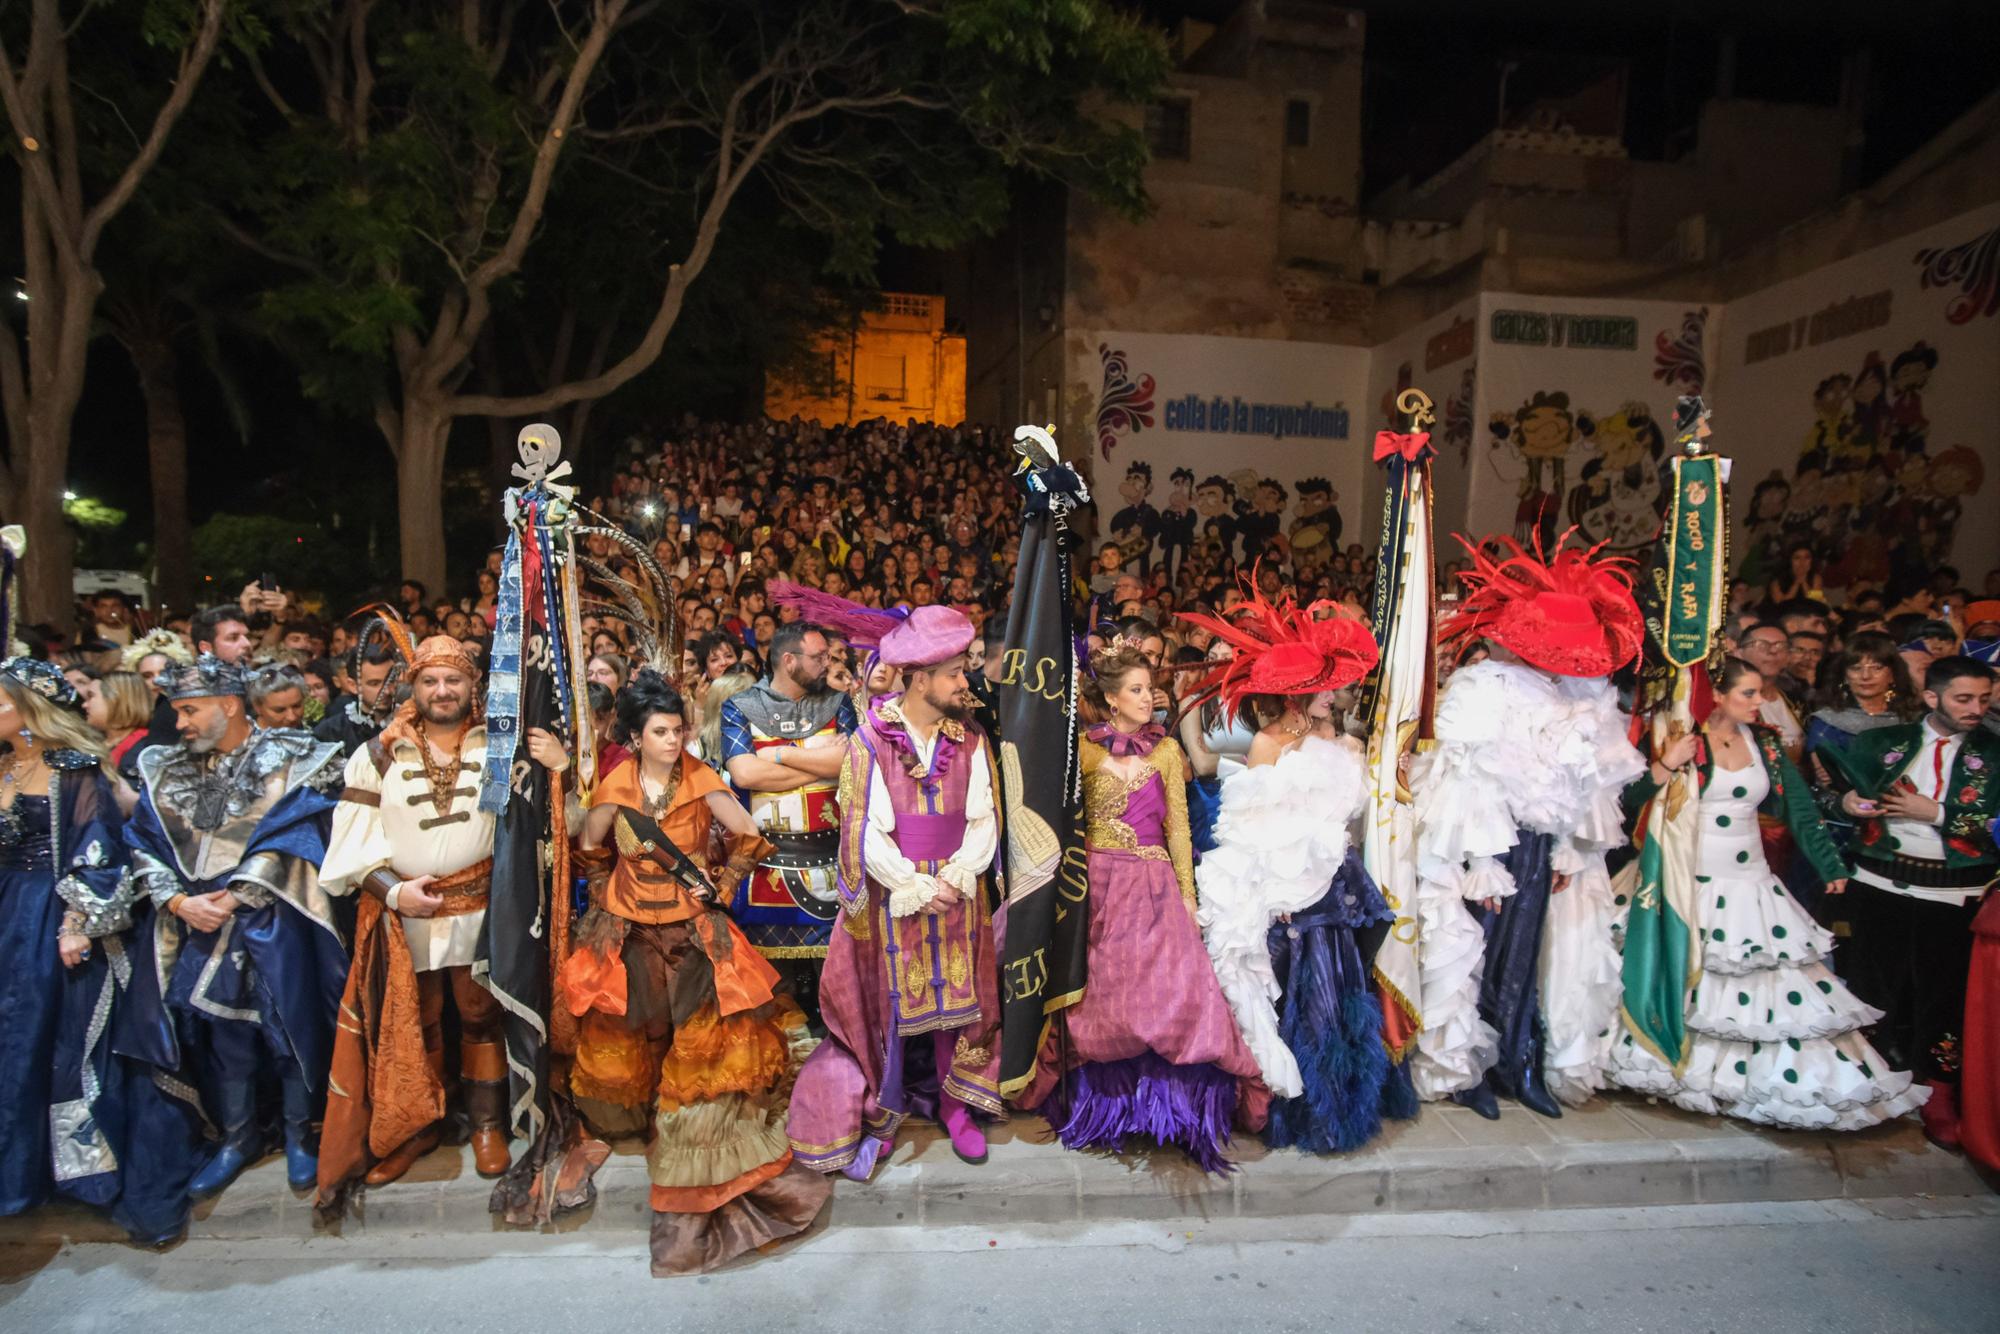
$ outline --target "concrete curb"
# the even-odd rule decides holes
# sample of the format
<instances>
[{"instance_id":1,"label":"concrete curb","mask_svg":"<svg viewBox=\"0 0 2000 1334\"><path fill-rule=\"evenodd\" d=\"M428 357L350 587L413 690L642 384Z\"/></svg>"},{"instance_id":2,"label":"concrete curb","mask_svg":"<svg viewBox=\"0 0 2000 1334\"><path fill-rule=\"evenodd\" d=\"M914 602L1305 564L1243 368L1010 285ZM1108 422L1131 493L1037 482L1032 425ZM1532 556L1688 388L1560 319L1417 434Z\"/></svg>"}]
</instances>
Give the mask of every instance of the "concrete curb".
<instances>
[{"instance_id":1,"label":"concrete curb","mask_svg":"<svg viewBox=\"0 0 2000 1334\"><path fill-rule=\"evenodd\" d=\"M1053 1146L1040 1119L1022 1117L995 1129L988 1164L961 1164L935 1129L914 1127L868 1184L839 1181L825 1224L832 1227L990 1225L1653 1206L1745 1202L1988 1195L1992 1189L1968 1160L1929 1145L1911 1121L1844 1136L1758 1130L1608 1097L1550 1123L1510 1106L1500 1122L1483 1122L1460 1108L1432 1108L1355 1154L1323 1157L1268 1149L1251 1139L1238 1146L1238 1171L1224 1178L1207 1177L1178 1154L1078 1154ZM451 1146L429 1155L404 1181L368 1192L335 1232L504 1231L487 1210L491 1185L472 1172L468 1150ZM285 1187L281 1160L272 1157L251 1170L217 1200L201 1206L189 1234L197 1238L310 1237L315 1231L310 1205ZM644 1232L650 1215L645 1161L637 1143L621 1143L596 1176L600 1198L591 1210L559 1222L556 1232ZM0 1246L123 1240L118 1230L86 1209L57 1205L22 1218L0 1220Z\"/></svg>"}]
</instances>

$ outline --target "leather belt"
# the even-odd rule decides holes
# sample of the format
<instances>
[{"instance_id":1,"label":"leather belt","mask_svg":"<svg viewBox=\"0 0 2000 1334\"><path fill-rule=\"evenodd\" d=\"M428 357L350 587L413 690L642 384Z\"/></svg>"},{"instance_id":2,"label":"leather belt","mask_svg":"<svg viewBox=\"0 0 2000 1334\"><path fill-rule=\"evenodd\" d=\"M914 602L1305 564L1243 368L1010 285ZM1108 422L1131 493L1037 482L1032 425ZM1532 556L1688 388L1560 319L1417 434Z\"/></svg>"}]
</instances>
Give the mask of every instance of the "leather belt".
<instances>
[{"instance_id":1,"label":"leather belt","mask_svg":"<svg viewBox=\"0 0 2000 1334\"><path fill-rule=\"evenodd\" d=\"M488 905L493 862L490 857L460 870L434 879L425 891L441 898L442 902L433 916L442 917L464 915L485 909ZM386 867L370 874L363 883L363 889L386 901L387 893L405 878Z\"/></svg>"},{"instance_id":2,"label":"leather belt","mask_svg":"<svg viewBox=\"0 0 2000 1334\"><path fill-rule=\"evenodd\" d=\"M1857 865L1891 882L1924 888L1976 890L1982 888L1995 877L1996 870L1993 866L1973 865L1953 867L1942 861L1897 856L1886 858L1864 853L1857 856Z\"/></svg>"},{"instance_id":3,"label":"leather belt","mask_svg":"<svg viewBox=\"0 0 2000 1334\"><path fill-rule=\"evenodd\" d=\"M758 863L762 866L775 869L806 869L830 865L838 859L839 833L837 829L797 832L763 830L762 834L772 845L772 850Z\"/></svg>"}]
</instances>

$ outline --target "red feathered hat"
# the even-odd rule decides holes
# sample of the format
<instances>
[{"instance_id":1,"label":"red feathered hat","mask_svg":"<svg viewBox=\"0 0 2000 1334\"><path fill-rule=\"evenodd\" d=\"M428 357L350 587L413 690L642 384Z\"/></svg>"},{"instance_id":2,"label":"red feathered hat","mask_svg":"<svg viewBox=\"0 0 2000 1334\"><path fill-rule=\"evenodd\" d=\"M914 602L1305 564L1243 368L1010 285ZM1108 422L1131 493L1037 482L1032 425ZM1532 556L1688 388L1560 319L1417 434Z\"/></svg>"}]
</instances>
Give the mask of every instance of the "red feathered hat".
<instances>
[{"instance_id":1,"label":"red feathered hat","mask_svg":"<svg viewBox=\"0 0 2000 1334\"><path fill-rule=\"evenodd\" d=\"M1283 593L1275 604L1266 600L1255 586L1254 578L1248 582L1249 600L1226 620L1200 613L1180 613L1180 619L1206 629L1234 649L1231 659L1215 663L1196 689L1195 700L1218 696L1232 719L1245 698L1258 695L1302 695L1343 688L1365 677L1379 661L1379 649L1368 627L1331 599L1316 601L1301 611L1290 592ZM1335 613L1329 619L1318 619L1322 609Z\"/></svg>"},{"instance_id":2,"label":"red feathered hat","mask_svg":"<svg viewBox=\"0 0 2000 1334\"><path fill-rule=\"evenodd\" d=\"M1597 556L1602 547L1569 546L1573 528L1561 535L1552 554L1544 557L1538 541L1532 554L1511 538L1495 538L1503 553L1498 559L1459 535L1474 567L1459 576L1468 590L1457 611L1441 629L1441 640L1448 644L1474 637L1489 639L1530 665L1559 675L1584 678L1604 676L1631 661L1641 648L1644 621L1634 599L1627 558Z\"/></svg>"}]
</instances>

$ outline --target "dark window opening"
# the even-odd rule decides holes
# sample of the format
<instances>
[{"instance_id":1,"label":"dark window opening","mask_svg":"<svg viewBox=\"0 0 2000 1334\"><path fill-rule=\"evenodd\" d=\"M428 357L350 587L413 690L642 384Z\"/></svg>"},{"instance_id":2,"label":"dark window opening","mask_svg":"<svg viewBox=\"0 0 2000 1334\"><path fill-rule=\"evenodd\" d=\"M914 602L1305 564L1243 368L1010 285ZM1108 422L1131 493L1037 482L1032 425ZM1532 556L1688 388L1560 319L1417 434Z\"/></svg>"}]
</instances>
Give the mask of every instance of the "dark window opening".
<instances>
[{"instance_id":1,"label":"dark window opening","mask_svg":"<svg viewBox=\"0 0 2000 1334\"><path fill-rule=\"evenodd\" d=\"M1188 160L1190 156L1191 124L1191 108L1188 102L1181 100L1156 102L1147 109L1145 121L1145 134L1152 156L1157 159Z\"/></svg>"},{"instance_id":2,"label":"dark window opening","mask_svg":"<svg viewBox=\"0 0 2000 1334\"><path fill-rule=\"evenodd\" d=\"M1302 148L1310 145L1312 108L1310 102L1302 99L1292 99L1287 102L1285 116L1285 142L1287 147Z\"/></svg>"}]
</instances>

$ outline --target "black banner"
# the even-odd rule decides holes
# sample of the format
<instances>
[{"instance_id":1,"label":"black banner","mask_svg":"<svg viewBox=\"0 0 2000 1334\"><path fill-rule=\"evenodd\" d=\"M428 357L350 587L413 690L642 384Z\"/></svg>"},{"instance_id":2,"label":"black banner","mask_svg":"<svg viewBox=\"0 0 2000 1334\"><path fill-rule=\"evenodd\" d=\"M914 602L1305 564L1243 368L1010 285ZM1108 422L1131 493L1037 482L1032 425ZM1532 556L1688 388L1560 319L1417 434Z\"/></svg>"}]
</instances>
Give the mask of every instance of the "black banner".
<instances>
[{"instance_id":1,"label":"black banner","mask_svg":"<svg viewBox=\"0 0 2000 1334\"><path fill-rule=\"evenodd\" d=\"M1014 1094L1030 1080L1052 1016L1082 998L1086 982L1088 901L1076 706L1077 682L1070 551L1074 541L1065 516L1084 490L1077 476L1058 462L1022 472L1027 497L1019 559L1001 662L986 667L996 686L1005 842L1006 900L1000 946L1002 1013L1001 1087L1004 1096Z\"/></svg>"},{"instance_id":2,"label":"black banner","mask_svg":"<svg viewBox=\"0 0 2000 1334\"><path fill-rule=\"evenodd\" d=\"M549 674L553 642L547 615L549 602L530 557L524 602L520 660L518 736L522 738L511 767L510 798L496 821L489 905L477 949L477 963L487 970L486 984L503 1006L505 1043L509 1067L510 1121L516 1138L532 1143L547 1123L549 1101L547 1017L550 1005L549 913L570 911L567 886L552 895L541 847L549 835L550 787L548 771L529 757L524 738L531 727L564 735Z\"/></svg>"}]
</instances>

